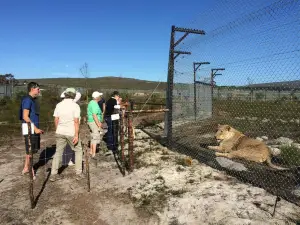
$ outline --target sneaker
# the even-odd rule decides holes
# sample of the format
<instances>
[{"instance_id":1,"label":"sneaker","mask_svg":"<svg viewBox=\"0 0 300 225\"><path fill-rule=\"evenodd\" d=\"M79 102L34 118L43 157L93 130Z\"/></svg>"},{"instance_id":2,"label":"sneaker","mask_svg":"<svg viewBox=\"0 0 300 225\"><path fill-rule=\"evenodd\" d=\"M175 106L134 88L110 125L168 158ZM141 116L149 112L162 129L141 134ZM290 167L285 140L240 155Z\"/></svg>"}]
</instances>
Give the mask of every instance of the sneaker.
<instances>
[{"instance_id":1,"label":"sneaker","mask_svg":"<svg viewBox=\"0 0 300 225\"><path fill-rule=\"evenodd\" d=\"M53 182L59 180L63 179L62 178L60 175L56 174L50 176L50 181Z\"/></svg>"},{"instance_id":2,"label":"sneaker","mask_svg":"<svg viewBox=\"0 0 300 225\"><path fill-rule=\"evenodd\" d=\"M72 166L75 165L72 161L71 159L70 162L69 161L68 166Z\"/></svg>"},{"instance_id":3,"label":"sneaker","mask_svg":"<svg viewBox=\"0 0 300 225\"><path fill-rule=\"evenodd\" d=\"M76 180L78 181L85 178L86 176L82 173L78 174L76 174Z\"/></svg>"}]
</instances>

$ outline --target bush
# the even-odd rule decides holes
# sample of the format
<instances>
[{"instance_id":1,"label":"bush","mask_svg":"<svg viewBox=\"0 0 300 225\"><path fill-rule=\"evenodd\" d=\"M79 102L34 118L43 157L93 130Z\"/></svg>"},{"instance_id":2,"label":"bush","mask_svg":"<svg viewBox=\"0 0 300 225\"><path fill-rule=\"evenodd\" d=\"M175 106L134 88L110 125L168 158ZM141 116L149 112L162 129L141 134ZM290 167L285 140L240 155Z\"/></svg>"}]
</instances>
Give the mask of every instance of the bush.
<instances>
[{"instance_id":1,"label":"bush","mask_svg":"<svg viewBox=\"0 0 300 225\"><path fill-rule=\"evenodd\" d=\"M291 166L300 166L300 149L299 149L294 145L292 144L291 146L287 145L280 147L281 152L280 157L286 165Z\"/></svg>"},{"instance_id":2,"label":"bush","mask_svg":"<svg viewBox=\"0 0 300 225\"><path fill-rule=\"evenodd\" d=\"M0 105L1 107L6 106L7 106L8 103L12 101L11 100L9 97L6 96L0 99Z\"/></svg>"}]
</instances>

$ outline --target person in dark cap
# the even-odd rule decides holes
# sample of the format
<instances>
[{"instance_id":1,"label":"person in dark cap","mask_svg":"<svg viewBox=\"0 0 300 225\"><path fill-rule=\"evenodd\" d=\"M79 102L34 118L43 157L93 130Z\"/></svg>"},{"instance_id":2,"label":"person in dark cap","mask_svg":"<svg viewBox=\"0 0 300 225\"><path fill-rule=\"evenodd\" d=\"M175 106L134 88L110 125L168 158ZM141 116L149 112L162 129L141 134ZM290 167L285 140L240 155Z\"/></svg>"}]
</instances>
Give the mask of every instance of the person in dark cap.
<instances>
[{"instance_id":1,"label":"person in dark cap","mask_svg":"<svg viewBox=\"0 0 300 225\"><path fill-rule=\"evenodd\" d=\"M110 150L114 153L116 153L118 149L118 141L119 121L119 112L120 106L118 103L120 96L119 92L115 90L112 94L111 98L106 102L106 108L104 116L105 121L107 125L108 130L106 134L106 142L108 150Z\"/></svg>"}]
</instances>

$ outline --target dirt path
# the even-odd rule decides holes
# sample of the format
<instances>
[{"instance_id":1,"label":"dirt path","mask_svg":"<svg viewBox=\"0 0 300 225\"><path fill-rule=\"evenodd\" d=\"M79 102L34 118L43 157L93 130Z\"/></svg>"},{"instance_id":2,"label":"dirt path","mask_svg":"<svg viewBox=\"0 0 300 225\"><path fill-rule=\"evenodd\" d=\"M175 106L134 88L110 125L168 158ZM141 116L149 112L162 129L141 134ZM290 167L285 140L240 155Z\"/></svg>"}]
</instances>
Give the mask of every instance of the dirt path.
<instances>
[{"instance_id":1,"label":"dirt path","mask_svg":"<svg viewBox=\"0 0 300 225\"><path fill-rule=\"evenodd\" d=\"M135 171L123 177L119 171L112 156L98 155L98 161L92 161L90 166L91 178L91 192L87 192L86 180L76 181L74 175L74 166L67 167L62 173L64 178L53 183L47 179L49 174L48 170L51 166L51 160L45 165L39 168L34 186L35 197L39 196L35 210L30 209L30 205L28 193L29 177L21 175L23 163L23 140L17 140L13 143L14 147L0 146L0 224L106 224L111 225L122 224L163 224L275 224L295 224L300 214L299 208L283 200L278 203L277 211L274 219L270 215L273 209L275 198L262 189L238 182L237 180L211 168L200 164L196 160L191 161L184 156L172 152L149 139L147 135L139 130L136 130L139 141L135 141L136 165ZM53 133L43 137L43 143L49 147L53 144Z\"/></svg>"}]
</instances>

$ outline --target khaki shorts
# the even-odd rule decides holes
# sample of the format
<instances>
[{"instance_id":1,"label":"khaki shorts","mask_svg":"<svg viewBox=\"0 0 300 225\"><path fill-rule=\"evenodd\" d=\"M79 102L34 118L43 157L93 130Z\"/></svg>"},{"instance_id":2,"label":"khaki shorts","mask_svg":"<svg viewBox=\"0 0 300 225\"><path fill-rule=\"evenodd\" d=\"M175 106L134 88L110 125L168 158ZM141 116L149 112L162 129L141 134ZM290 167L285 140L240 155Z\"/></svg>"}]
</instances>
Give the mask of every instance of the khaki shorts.
<instances>
[{"instance_id":1,"label":"khaki shorts","mask_svg":"<svg viewBox=\"0 0 300 225\"><path fill-rule=\"evenodd\" d=\"M103 130L102 128L98 128L98 127L95 122L88 122L88 125L90 130L91 140L91 144L99 144L101 140L101 138L103 134Z\"/></svg>"}]
</instances>

